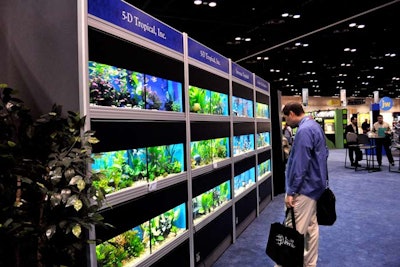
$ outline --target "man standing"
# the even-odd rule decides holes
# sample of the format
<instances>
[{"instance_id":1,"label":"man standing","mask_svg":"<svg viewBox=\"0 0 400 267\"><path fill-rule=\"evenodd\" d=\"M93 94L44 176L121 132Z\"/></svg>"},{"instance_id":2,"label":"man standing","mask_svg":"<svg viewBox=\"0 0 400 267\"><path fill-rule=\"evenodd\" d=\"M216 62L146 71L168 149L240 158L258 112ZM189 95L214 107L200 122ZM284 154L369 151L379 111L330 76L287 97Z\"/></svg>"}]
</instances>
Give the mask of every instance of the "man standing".
<instances>
[{"instance_id":1,"label":"man standing","mask_svg":"<svg viewBox=\"0 0 400 267\"><path fill-rule=\"evenodd\" d=\"M368 119L364 119L366 120L362 123L361 127L363 131L363 134L365 134L369 132L370 130L370 124L368 123Z\"/></svg>"},{"instance_id":2,"label":"man standing","mask_svg":"<svg viewBox=\"0 0 400 267\"><path fill-rule=\"evenodd\" d=\"M345 134L346 136L348 149L350 162L351 162L351 166L358 167L362 166L358 164L358 162L362 157L362 153L360 149L357 145L357 141L354 141L349 139L347 134L349 133L353 133L357 135L358 135L358 130L357 119L356 115L351 117L351 123L345 127ZM354 159L354 155L355 153L355 157Z\"/></svg>"},{"instance_id":3,"label":"man standing","mask_svg":"<svg viewBox=\"0 0 400 267\"><path fill-rule=\"evenodd\" d=\"M377 121L373 125L373 132L377 133L379 138L375 139L376 141L376 152L377 160L379 167L381 166L382 162L382 145L384 148L389 162L393 167L394 165L394 160L390 149L391 141L391 134L392 134L390 126L388 123L383 121L383 117L380 113L377 117Z\"/></svg>"},{"instance_id":4,"label":"man standing","mask_svg":"<svg viewBox=\"0 0 400 267\"><path fill-rule=\"evenodd\" d=\"M288 125L292 127L298 127L295 139L289 157L286 170L286 191L285 202L286 208L294 208L294 213L297 230L305 236L304 266L316 266L318 257L319 235L319 228L317 220L316 211L317 201L326 187L327 171L327 160L329 152L327 147L324 133L320 125L310 117L305 115L302 105L296 102L290 102L285 105L282 111ZM285 222L287 225L291 225L291 215L288 215Z\"/></svg>"}]
</instances>

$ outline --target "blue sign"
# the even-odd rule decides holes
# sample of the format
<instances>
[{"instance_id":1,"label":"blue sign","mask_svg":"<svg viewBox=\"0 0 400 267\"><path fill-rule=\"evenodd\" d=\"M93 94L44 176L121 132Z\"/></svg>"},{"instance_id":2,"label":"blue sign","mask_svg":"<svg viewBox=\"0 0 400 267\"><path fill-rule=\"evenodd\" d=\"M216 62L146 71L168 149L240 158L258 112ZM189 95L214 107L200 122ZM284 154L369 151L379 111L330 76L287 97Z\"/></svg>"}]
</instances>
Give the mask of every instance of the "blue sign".
<instances>
[{"instance_id":1,"label":"blue sign","mask_svg":"<svg viewBox=\"0 0 400 267\"><path fill-rule=\"evenodd\" d=\"M256 87L257 87L266 91L269 92L269 83L263 79L256 75L255 76L255 83Z\"/></svg>"},{"instance_id":2,"label":"blue sign","mask_svg":"<svg viewBox=\"0 0 400 267\"><path fill-rule=\"evenodd\" d=\"M245 69L239 65L233 62L232 63L232 76L233 76L253 85L253 74L249 71Z\"/></svg>"},{"instance_id":3,"label":"blue sign","mask_svg":"<svg viewBox=\"0 0 400 267\"><path fill-rule=\"evenodd\" d=\"M382 97L379 103L380 107L380 109L386 111L390 110L393 106L394 104L392 99L388 97Z\"/></svg>"},{"instance_id":4,"label":"blue sign","mask_svg":"<svg viewBox=\"0 0 400 267\"><path fill-rule=\"evenodd\" d=\"M229 73L229 60L225 57L210 49L199 43L191 38L188 38L188 55L189 57L197 60L206 64L222 71L226 73Z\"/></svg>"},{"instance_id":5,"label":"blue sign","mask_svg":"<svg viewBox=\"0 0 400 267\"><path fill-rule=\"evenodd\" d=\"M145 13L123 1L107 0L88 0L88 13L92 15L116 25L127 30L171 49L180 53L183 53L183 34Z\"/></svg>"}]
</instances>

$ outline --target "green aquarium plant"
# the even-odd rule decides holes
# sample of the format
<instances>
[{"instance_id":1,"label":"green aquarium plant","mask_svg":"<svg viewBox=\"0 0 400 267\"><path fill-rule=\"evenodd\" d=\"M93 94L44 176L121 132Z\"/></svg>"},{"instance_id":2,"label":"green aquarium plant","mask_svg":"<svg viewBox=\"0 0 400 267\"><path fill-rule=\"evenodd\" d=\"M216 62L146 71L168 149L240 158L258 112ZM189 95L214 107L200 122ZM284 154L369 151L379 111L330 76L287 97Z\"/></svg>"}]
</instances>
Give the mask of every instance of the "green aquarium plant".
<instances>
[{"instance_id":1,"label":"green aquarium plant","mask_svg":"<svg viewBox=\"0 0 400 267\"><path fill-rule=\"evenodd\" d=\"M209 102L207 100L207 93L209 93L209 91L198 87L192 86L190 86L189 91L189 95L190 111L192 112L209 114L210 112Z\"/></svg>"},{"instance_id":2,"label":"green aquarium plant","mask_svg":"<svg viewBox=\"0 0 400 267\"><path fill-rule=\"evenodd\" d=\"M145 246L142 241L139 234L138 230L132 229L115 237L96 246L96 252L97 260L100 266L106 267L123 266L127 263L133 260L132 259L140 257L144 250L145 250Z\"/></svg>"},{"instance_id":3,"label":"green aquarium plant","mask_svg":"<svg viewBox=\"0 0 400 267\"><path fill-rule=\"evenodd\" d=\"M97 180L101 174L93 174L88 171L88 166L94 161L91 157L92 146L99 141L92 131L83 131L85 118L74 112L68 112L68 116L63 116L61 107L55 104L51 111L35 119L22 100L15 97L15 91L3 83L0 87L0 238L0 266L67 266L78 266L81 259L85 258L85 249L88 244L95 241L89 239L88 230L95 226L105 226L103 218L98 211L104 199L104 190L93 187L93 181Z\"/></svg>"}]
</instances>

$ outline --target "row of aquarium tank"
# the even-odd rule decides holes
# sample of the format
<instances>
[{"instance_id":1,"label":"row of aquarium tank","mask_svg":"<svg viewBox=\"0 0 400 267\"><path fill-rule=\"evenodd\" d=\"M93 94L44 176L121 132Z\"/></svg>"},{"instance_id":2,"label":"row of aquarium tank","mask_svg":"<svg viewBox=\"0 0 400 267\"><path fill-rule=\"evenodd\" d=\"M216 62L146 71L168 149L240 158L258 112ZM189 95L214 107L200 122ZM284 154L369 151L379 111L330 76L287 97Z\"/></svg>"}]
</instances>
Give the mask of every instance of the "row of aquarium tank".
<instances>
[{"instance_id":1,"label":"row of aquarium tank","mask_svg":"<svg viewBox=\"0 0 400 267\"><path fill-rule=\"evenodd\" d=\"M106 106L153 110L159 110L179 112L183 112L183 96L182 83L156 76L125 69L93 61L89 61L89 80L90 104L98 106ZM221 93L191 85L188 89L189 97L190 112L196 113L229 116L228 94ZM232 96L233 110L233 115L242 117L253 117L253 101L238 97ZM260 103L256 103L256 116L260 118L269 118L269 109L267 104Z\"/></svg>"},{"instance_id":2,"label":"row of aquarium tank","mask_svg":"<svg viewBox=\"0 0 400 267\"><path fill-rule=\"evenodd\" d=\"M184 233L187 229L186 204L182 204L138 225L125 232L118 235L108 240L104 240L96 245L96 254L99 267L130 266L136 266L145 257L155 252L172 241L180 234ZM219 185L197 196L192 199L192 218L195 225L217 210L231 199L231 184L229 179ZM256 172L254 167L234 177L233 184L234 195L237 196L251 186L256 183ZM271 168L270 159L258 164L257 178L261 178L269 172Z\"/></svg>"},{"instance_id":3,"label":"row of aquarium tank","mask_svg":"<svg viewBox=\"0 0 400 267\"><path fill-rule=\"evenodd\" d=\"M102 173L100 180L94 182L95 187L104 188L107 194L109 194L126 188L138 186L157 180L167 178L185 171L184 148L183 143L175 144L133 149L95 153L92 154L93 162L91 167L93 172L98 172ZM193 169L218 162L230 157L230 146L228 137L196 141L191 142L191 168ZM254 134L234 136L234 156L253 150L254 150ZM270 142L269 132L258 133L257 143L257 147L269 146Z\"/></svg>"}]
</instances>

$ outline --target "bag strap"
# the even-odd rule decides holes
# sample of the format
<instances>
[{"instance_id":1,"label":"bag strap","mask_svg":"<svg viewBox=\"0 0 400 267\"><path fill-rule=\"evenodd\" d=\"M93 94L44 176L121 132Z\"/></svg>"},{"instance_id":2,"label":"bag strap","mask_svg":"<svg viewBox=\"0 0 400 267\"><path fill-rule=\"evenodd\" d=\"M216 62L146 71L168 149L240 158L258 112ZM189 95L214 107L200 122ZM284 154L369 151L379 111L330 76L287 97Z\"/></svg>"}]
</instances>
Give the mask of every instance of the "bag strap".
<instances>
[{"instance_id":1,"label":"bag strap","mask_svg":"<svg viewBox=\"0 0 400 267\"><path fill-rule=\"evenodd\" d=\"M286 213L285 217L287 217L289 213L290 210L291 213L292 225L295 230L297 231L296 226L295 218L294 213L294 208L288 208L286 209Z\"/></svg>"}]
</instances>

